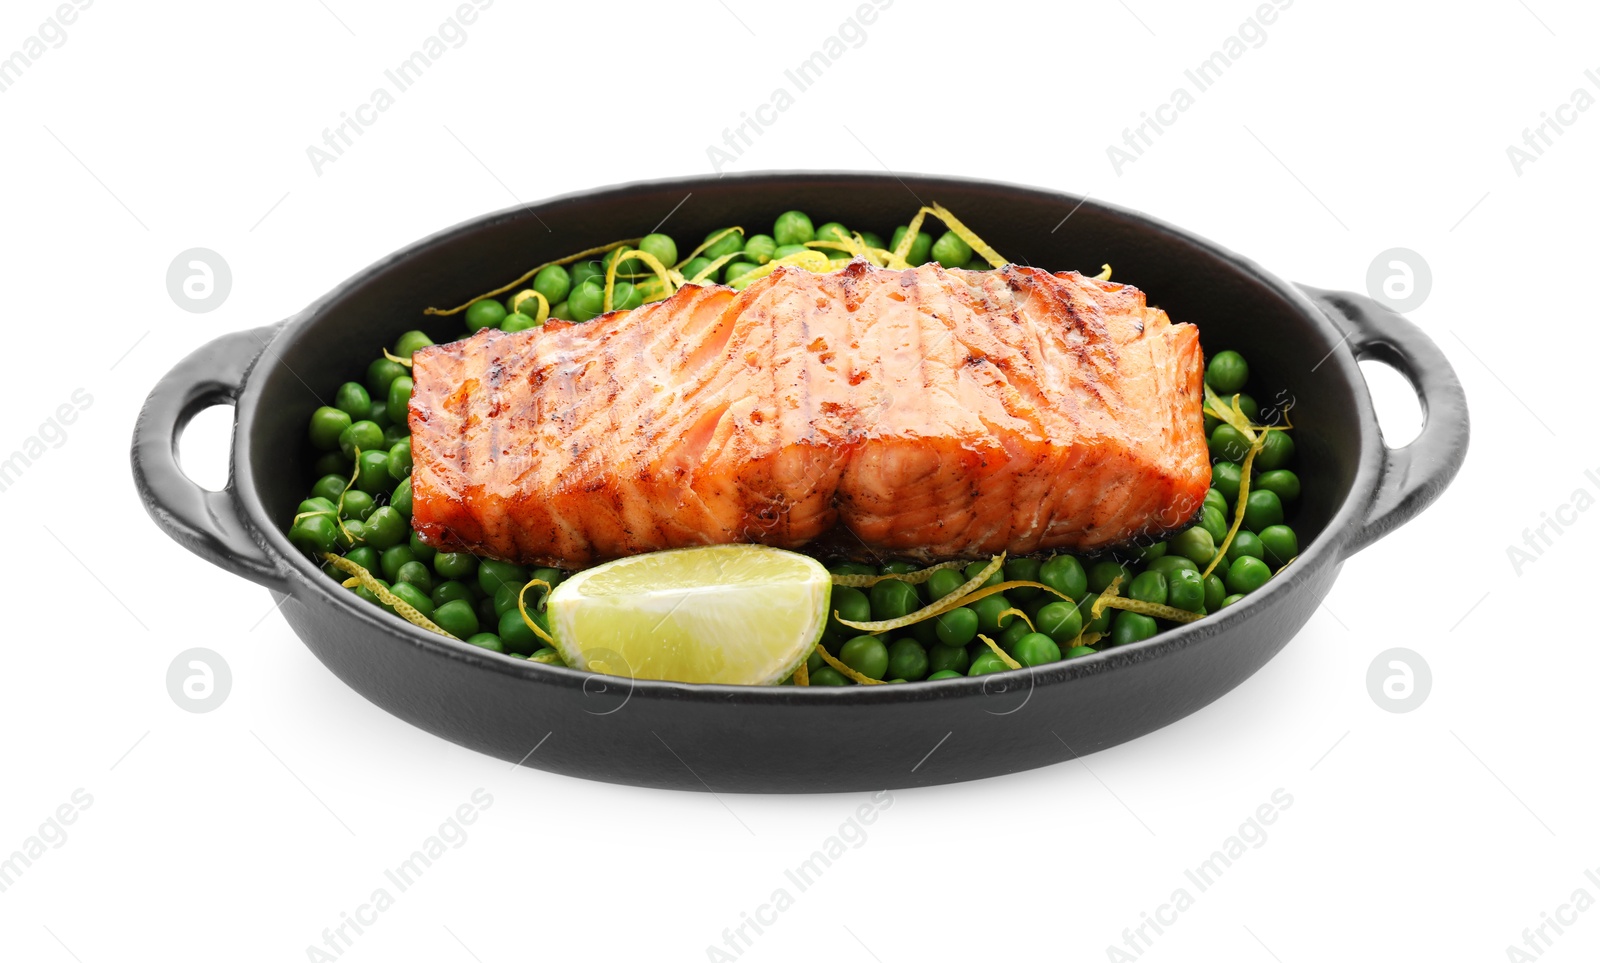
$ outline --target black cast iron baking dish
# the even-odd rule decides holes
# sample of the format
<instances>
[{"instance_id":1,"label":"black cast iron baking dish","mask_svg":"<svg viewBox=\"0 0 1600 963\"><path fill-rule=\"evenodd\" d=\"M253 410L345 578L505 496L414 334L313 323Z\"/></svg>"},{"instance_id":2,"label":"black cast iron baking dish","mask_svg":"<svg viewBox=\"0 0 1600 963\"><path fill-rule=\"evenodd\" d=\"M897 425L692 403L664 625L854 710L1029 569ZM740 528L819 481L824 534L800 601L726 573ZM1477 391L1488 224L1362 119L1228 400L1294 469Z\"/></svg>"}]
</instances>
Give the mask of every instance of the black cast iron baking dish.
<instances>
[{"instance_id":1,"label":"black cast iron baking dish","mask_svg":"<svg viewBox=\"0 0 1600 963\"><path fill-rule=\"evenodd\" d=\"M269 588L294 631L330 670L373 703L427 731L499 758L554 772L644 786L732 792L828 792L931 785L1018 772L1114 746L1176 721L1225 694L1267 663L1310 617L1348 557L1424 509L1451 480L1464 458L1470 425L1462 388L1442 352L1412 324L1366 297L1290 285L1213 243L1147 217L1071 195L974 180L867 173L762 173L641 183L575 194L478 218L409 246L365 270L286 322L220 337L184 360L153 389L138 421L132 453L135 480L149 513L172 538L217 565ZM791 207L886 233L915 212L919 200L943 202L1007 257L1050 268L1095 271L1106 261L1176 320L1197 323L1207 352L1242 346L1261 382L1291 391L1303 493L1295 524L1307 543L1297 561L1264 588L1217 615L1130 646L1030 670L934 683L838 688L700 686L599 676L504 657L412 627L347 593L290 544L283 532L305 490L311 456L303 436L310 413L402 330L420 326L438 341L456 335L460 319L424 319L423 306L457 304L550 258L645 232L670 213L667 230L687 240L728 224L761 225ZM221 493L204 491L184 477L175 457L175 441L192 414L220 402L236 407L230 483ZM1419 393L1427 420L1420 436L1404 449L1386 449L1357 360L1379 358L1404 373Z\"/></svg>"}]
</instances>

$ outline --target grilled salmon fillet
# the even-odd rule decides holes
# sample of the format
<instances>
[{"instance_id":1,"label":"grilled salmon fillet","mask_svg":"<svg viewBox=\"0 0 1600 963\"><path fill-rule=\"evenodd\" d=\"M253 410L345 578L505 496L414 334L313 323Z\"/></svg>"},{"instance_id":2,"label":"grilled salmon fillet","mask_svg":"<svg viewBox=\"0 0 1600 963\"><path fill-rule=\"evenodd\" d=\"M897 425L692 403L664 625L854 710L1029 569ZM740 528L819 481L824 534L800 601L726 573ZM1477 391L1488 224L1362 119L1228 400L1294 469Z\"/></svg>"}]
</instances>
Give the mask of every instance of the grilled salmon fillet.
<instances>
[{"instance_id":1,"label":"grilled salmon fillet","mask_svg":"<svg viewBox=\"0 0 1600 963\"><path fill-rule=\"evenodd\" d=\"M1173 323L1135 287L1028 267L984 271L876 268L860 260L827 275L784 266L739 292L723 286L686 286L662 301L577 324L559 321L513 335L494 330L416 352L411 410L414 528L429 545L512 561L575 567L646 551L711 543L750 542L863 558L908 557L925 561L1055 549L1091 551L1168 533L1192 520L1211 481L1202 414L1202 354L1194 326Z\"/></svg>"}]
</instances>

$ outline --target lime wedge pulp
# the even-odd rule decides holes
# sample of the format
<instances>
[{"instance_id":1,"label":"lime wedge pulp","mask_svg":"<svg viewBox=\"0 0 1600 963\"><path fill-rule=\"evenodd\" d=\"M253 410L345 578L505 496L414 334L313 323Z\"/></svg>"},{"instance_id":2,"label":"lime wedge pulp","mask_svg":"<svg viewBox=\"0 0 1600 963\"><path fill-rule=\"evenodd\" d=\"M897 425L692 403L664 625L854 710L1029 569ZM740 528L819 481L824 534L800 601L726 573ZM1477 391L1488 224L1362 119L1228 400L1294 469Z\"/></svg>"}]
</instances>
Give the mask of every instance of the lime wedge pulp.
<instances>
[{"instance_id":1,"label":"lime wedge pulp","mask_svg":"<svg viewBox=\"0 0 1600 963\"><path fill-rule=\"evenodd\" d=\"M548 598L547 617L557 650L569 666L612 675L696 683L771 685L786 679L810 654L825 629L831 588L831 577L819 562L807 556L761 545L719 545L660 551L619 559L579 572L557 585Z\"/></svg>"}]
</instances>

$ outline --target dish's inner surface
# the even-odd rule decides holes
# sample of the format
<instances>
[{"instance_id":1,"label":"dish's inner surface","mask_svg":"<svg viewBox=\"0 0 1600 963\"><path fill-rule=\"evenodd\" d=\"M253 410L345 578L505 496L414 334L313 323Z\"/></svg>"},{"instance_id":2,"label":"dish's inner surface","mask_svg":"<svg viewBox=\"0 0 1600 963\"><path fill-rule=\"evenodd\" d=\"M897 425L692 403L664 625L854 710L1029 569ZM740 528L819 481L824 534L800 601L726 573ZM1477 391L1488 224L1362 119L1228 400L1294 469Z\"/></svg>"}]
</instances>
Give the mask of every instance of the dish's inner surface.
<instances>
[{"instance_id":1,"label":"dish's inner surface","mask_svg":"<svg viewBox=\"0 0 1600 963\"><path fill-rule=\"evenodd\" d=\"M1317 363L1327 350L1316 326L1285 297L1246 268L1198 245L1173 238L1127 216L1086 205L1071 219L1072 232L1060 237L1034 229L1054 216L1059 199L948 182L925 184L953 209L971 212L972 227L995 248L1053 271L1109 260L1179 324L1139 303L1139 334L1160 334L1167 353L1139 397L1159 399L1156 407L1133 407L1115 457L1088 475L1087 514L1066 512L1065 541L1079 556L1041 554L944 568L905 580L916 559L985 555L999 548L1050 549L1048 521L1030 543L1018 546L969 522L986 486L968 463L961 484L919 490L917 473L887 474L877 490L886 524L853 532L874 564L836 564L829 619L812 665L803 663L792 681L831 684L948 678L1072 658L1151 637L1159 627L1215 611L1232 597L1261 587L1318 535L1347 495L1357 466L1332 452L1356 450L1359 431L1350 384ZM445 631L494 651L582 666L591 662L580 642L550 647L541 602L566 571L530 569L495 559L556 561L570 568L663 545L640 539L644 527L609 521L591 528L550 522L562 496L558 483L521 493L518 509L546 521L505 532L481 517L446 512L494 472L516 480L536 471L524 448L486 446L507 437L563 454L552 480L575 479L585 461L570 439L538 434L563 422L554 416L541 429L519 433L511 416L476 455L418 439L452 411L449 386L464 390L473 379L533 376L536 369L516 370L513 350L491 361L482 351L582 331L584 326L552 324L550 329L479 335L472 341L423 350L413 373L427 395L392 392L398 376L370 384L369 403L382 393L385 409L427 398L423 423L413 418L403 457L394 429L380 437L391 482L360 486L348 475L339 494L341 521L357 522L355 539L341 531L341 551ZM378 348L417 347L394 341L426 304L451 303L451 295L522 273L530 249L560 256L537 223L512 217L437 240L377 270L335 302L325 305L278 351L284 363L260 373L261 401L287 410L250 439L265 513L280 527L303 512L307 480L334 475L335 451L314 452L305 442L305 426L316 410L351 394L339 386L356 381ZM721 405L700 405L704 419L679 420L677 432L651 446L627 448L630 408L618 410L610 431L590 435L589 445L616 445L607 467L639 477L630 455L690 446L703 453L714 444L733 406L753 398L742 414L757 412L762 396L746 378L743 391L730 391ZM538 213L550 227L591 243L640 231L636 208L662 199L645 189L597 195L583 204L557 203ZM782 196L785 205L807 203L887 233L892 224L879 183L836 180L788 185ZM1193 322L1208 358L1233 348L1248 358L1249 375L1222 375L1216 386L1246 395L1239 411L1210 408L1204 426L1186 405L1186 392L1198 393L1198 349L1171 340ZM1075 291L1116 296L1136 289L1078 276L1018 270L972 271L922 268L907 273L944 286L952 276L979 292L1014 291L1006 273L1072 284ZM1029 398L1010 381L964 406L958 397L941 424L982 412L985 399L1006 397L1000 410L1011 416L1016 405L1049 400L1045 353L1019 353L1007 375L1028 371ZM1019 518L1045 517L1053 482L1075 465L1051 454L1038 460L1043 488L1009 490L983 511L1017 529ZM685 217L680 235L695 238L724 224L711 218L742 202L760 212L773 202L750 196L751 183L709 187L701 221ZM1247 446L1217 428L1231 426L1237 415L1242 432L1292 416L1294 443ZM445 491L444 511L417 511L417 533L408 529L424 476L405 477L419 444L429 481ZM1164 542L1155 539L1175 526L1152 527L1148 520L1172 509L1187 491L1199 523ZM1161 493L1129 522L1114 524L1117 485ZM780 269L736 296L718 287L716 298L762 304L761 291L779 287L791 272ZM463 334L459 319L423 325L428 341L456 342ZM853 452L867 434L840 415L838 450ZM1239 462L1248 455L1264 470L1243 475L1257 497L1238 504ZM545 356L546 372L586 361L568 344L562 354ZM1075 434L1045 431L1044 452L1071 451ZM966 358L946 359L956 373L1005 359L986 351L975 365ZM454 418L489 417L464 405L472 391L461 390ZM894 397L888 402L925 415L937 405ZM529 531L560 531L570 542L549 538L528 549ZM375 450L340 452L354 466L360 456L376 471ZM811 277L844 279L870 270L860 265ZM839 354L860 350L861 336L826 346ZM684 288L677 307L693 317L694 288ZM1028 434L1021 431L996 445L1011 455ZM1069 377L1095 368L1079 354L1067 367ZM898 521L897 512L916 508L924 528ZM1207 435L1220 464L1216 479L1202 446ZM940 600L964 602L919 620L905 621L940 605ZM1081 324L1084 312L1068 304L1056 314ZM634 310L643 317L673 307L670 300ZM815 339L792 339L792 351L807 355ZM585 519L599 509L578 502L571 517ZM823 385L836 372L785 383ZM840 511L836 488L819 514ZM574 392L573 407L596 401L588 392ZM941 518L937 492L954 491ZM296 453L294 458L263 460L267 451ZM1094 420L1077 409L1073 430ZM482 560L451 550L471 547L486 556ZM628 382L625 373L612 376L620 395ZM1096 441L1117 434L1097 423ZM758 372L772 367L758 358L746 367ZM733 216L734 222L758 222L748 211ZM508 246L522 252L514 263L501 252ZM481 352L476 369L465 363L473 349ZM986 587L998 578L1010 587L992 592ZM828 313L813 297L808 314ZM926 438L902 451L927 451ZM1293 467L1294 478L1269 477ZM355 512L342 511L354 491ZM849 391L838 391L840 402L855 400ZM431 374L430 363L454 360ZM645 440L635 421L633 439Z\"/></svg>"}]
</instances>

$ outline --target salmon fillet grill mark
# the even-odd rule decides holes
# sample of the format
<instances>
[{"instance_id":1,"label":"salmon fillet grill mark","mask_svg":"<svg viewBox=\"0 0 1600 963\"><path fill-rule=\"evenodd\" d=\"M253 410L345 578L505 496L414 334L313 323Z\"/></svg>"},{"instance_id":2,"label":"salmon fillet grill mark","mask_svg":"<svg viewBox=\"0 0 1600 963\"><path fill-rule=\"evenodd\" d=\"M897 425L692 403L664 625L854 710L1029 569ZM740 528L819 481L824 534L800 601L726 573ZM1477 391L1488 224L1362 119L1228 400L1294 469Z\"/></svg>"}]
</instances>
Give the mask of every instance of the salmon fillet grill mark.
<instances>
[{"instance_id":1,"label":"salmon fillet grill mark","mask_svg":"<svg viewBox=\"0 0 1600 963\"><path fill-rule=\"evenodd\" d=\"M686 286L665 300L579 324L551 321L544 328L509 334L494 330L415 353L412 406L414 527L431 546L522 562L577 567L644 551L711 543L751 542L861 557L907 557L925 561L1049 550L1093 551L1184 527L1201 504L1211 476L1202 415L1202 356L1195 327L1173 323L1131 286L1017 266L982 273L929 265L909 270L880 269L859 260L832 274L782 267L740 292L721 286Z\"/></svg>"}]
</instances>

